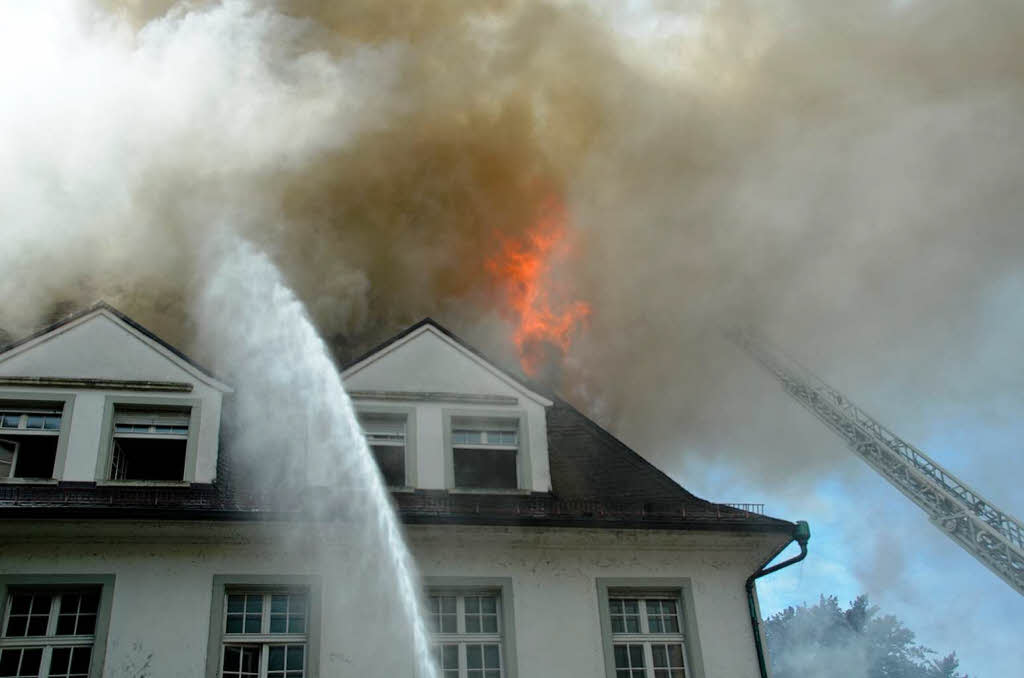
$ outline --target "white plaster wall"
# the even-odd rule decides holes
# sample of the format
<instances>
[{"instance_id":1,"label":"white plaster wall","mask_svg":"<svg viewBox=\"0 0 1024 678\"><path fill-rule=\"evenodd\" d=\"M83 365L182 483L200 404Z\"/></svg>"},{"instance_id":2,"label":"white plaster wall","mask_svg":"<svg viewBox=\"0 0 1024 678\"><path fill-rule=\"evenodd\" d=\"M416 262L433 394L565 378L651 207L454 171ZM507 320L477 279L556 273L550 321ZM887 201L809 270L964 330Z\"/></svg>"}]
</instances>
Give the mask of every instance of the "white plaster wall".
<instances>
[{"instance_id":1,"label":"white plaster wall","mask_svg":"<svg viewBox=\"0 0 1024 678\"><path fill-rule=\"evenodd\" d=\"M105 315L101 314L61 329L38 344L29 343L24 350L17 348L0 363L0 376L61 377L125 379L138 378L167 381L185 381L186 372L137 337L125 326ZM141 374L146 376L129 376L133 374Z\"/></svg>"},{"instance_id":2,"label":"white plaster wall","mask_svg":"<svg viewBox=\"0 0 1024 678\"><path fill-rule=\"evenodd\" d=\"M103 425L104 404L107 397L124 398L151 398L188 404L194 400L199 400L200 418L197 439L196 482L212 482L216 473L222 392L179 365L146 340L140 338L122 324L101 313L70 325L39 341L15 349L0 362L0 376L98 379L178 382L192 384L192 392L145 392L120 390L0 387L0 398L44 399L48 396L75 395L70 426L65 467L53 470L57 479L76 481L96 481L96 465L101 446L107 440Z\"/></svg>"},{"instance_id":3,"label":"white plaster wall","mask_svg":"<svg viewBox=\"0 0 1024 678\"><path fill-rule=\"evenodd\" d=\"M743 584L772 541L708 533L681 535L666 533L437 527L410 528L411 546L424 575L448 577L511 577L519 678L592 678L605 676L596 583L597 578L687 577L691 580L705 676L755 677L757 670ZM318 574L323 577L324 621L321 633L321 677L386 675L360 658L362 641L353 629L365 624L373 609L345 607L337 602L361 587L361 573L372 567L346 548L343 534L325 540L322 532L315 535L323 560L295 550L297 526L288 526L289 540L268 538L260 526L198 526L176 529L138 524L104 525L102 537L93 524L43 527L0 524L0 533L7 545L0 554L0 572L24 574L114 574L116 579L105 676L131 676L120 670L149 658L151 676L192 678L204 675L213 575L276 574ZM393 638L400 655L409 639Z\"/></svg>"},{"instance_id":4,"label":"white plaster wall","mask_svg":"<svg viewBox=\"0 0 1024 678\"><path fill-rule=\"evenodd\" d=\"M102 447L108 440L103 418L106 399L144 398L170 402L180 400L185 406L198 399L200 410L199 429L197 435L197 459L196 482L211 482L215 479L218 448L221 401L221 392L196 382L191 393L158 393L124 390L83 390L44 388L0 387L0 399L45 399L74 394L65 464L63 468L54 468L54 478L68 481L95 481L97 459ZM140 377L122 377L124 379L136 379Z\"/></svg>"},{"instance_id":5,"label":"white plaster wall","mask_svg":"<svg viewBox=\"0 0 1024 678\"><path fill-rule=\"evenodd\" d=\"M551 487L548 453L545 407L531 392L503 377L496 376L477 356L471 356L429 326L408 340L344 375L345 388L351 391L390 391L418 393L502 396L516 398L515 405L473 404L444 400L443 396L427 401L411 399L407 401L360 399L356 405L416 407L417 487L425 489L444 489L446 485L444 450L444 410L480 412L482 416L494 416L505 412L525 411L527 418L527 446L530 457L530 475L524 484L526 489L537 491L550 491Z\"/></svg>"},{"instance_id":6,"label":"white plaster wall","mask_svg":"<svg viewBox=\"0 0 1024 678\"><path fill-rule=\"evenodd\" d=\"M466 355L461 348L454 345L431 328L426 327L414 336L359 365L357 371L346 371L345 380L347 388L410 391L442 391L483 395L521 395L520 391L512 387L506 378L500 377L484 367L479 357Z\"/></svg>"},{"instance_id":7,"label":"white plaster wall","mask_svg":"<svg viewBox=\"0 0 1024 678\"><path fill-rule=\"evenodd\" d=\"M385 409L392 407L413 408L415 420L416 487L423 489L446 489L445 434L444 410L457 410L460 415L477 413L481 416L514 416L520 412L526 412L527 452L530 458L530 476L526 479L525 488L535 491L550 491L551 487L547 441L545 407L531 401L520 401L515 405L483 405L437 401L407 401L360 399L356 401L356 409L364 408L371 411L375 408Z\"/></svg>"}]
</instances>

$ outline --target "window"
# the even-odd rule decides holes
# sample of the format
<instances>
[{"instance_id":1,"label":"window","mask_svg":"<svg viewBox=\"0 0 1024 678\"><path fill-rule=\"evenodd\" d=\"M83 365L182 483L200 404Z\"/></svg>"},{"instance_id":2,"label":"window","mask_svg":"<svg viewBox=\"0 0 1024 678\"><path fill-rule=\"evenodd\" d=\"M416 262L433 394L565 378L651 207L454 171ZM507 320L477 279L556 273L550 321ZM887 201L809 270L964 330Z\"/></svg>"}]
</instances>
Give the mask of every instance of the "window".
<instances>
[{"instance_id":1,"label":"window","mask_svg":"<svg viewBox=\"0 0 1024 678\"><path fill-rule=\"evenodd\" d=\"M450 440L452 455L454 488L494 489L515 489L519 487L519 474L518 470L520 442L519 419L481 418L454 416L450 418Z\"/></svg>"},{"instance_id":2,"label":"window","mask_svg":"<svg viewBox=\"0 0 1024 678\"><path fill-rule=\"evenodd\" d=\"M361 413L359 418L370 450L375 458L386 485L393 487L403 487L409 484L406 471L407 433L407 414L373 413Z\"/></svg>"},{"instance_id":3,"label":"window","mask_svg":"<svg viewBox=\"0 0 1024 678\"><path fill-rule=\"evenodd\" d=\"M680 592L676 590L656 590L646 591L613 589L607 592L607 606L604 612L606 616L604 627L610 636L606 645L610 644L612 673L615 678L686 678L690 676L685 658L684 632Z\"/></svg>"},{"instance_id":4,"label":"window","mask_svg":"<svg viewBox=\"0 0 1024 678\"><path fill-rule=\"evenodd\" d=\"M46 403L32 406L10 406L0 405L0 479L15 478L53 478L63 418L63 403Z\"/></svg>"},{"instance_id":5,"label":"window","mask_svg":"<svg viewBox=\"0 0 1024 678\"><path fill-rule=\"evenodd\" d=\"M307 674L308 618L308 594L304 591L291 590L271 591L229 591L225 593L221 668L220 675L225 678L305 678Z\"/></svg>"},{"instance_id":6,"label":"window","mask_svg":"<svg viewBox=\"0 0 1024 678\"><path fill-rule=\"evenodd\" d=\"M39 577L36 584L26 585L3 583L5 593L0 640L0 676L22 678L88 678L101 675L103 659L102 654L106 641L106 623L109 618L112 577L101 578L110 582L109 586L99 583L58 585L42 583L45 577ZM70 579L66 577L52 577L54 581ZM8 577L14 581L20 577Z\"/></svg>"},{"instance_id":7,"label":"window","mask_svg":"<svg viewBox=\"0 0 1024 678\"><path fill-rule=\"evenodd\" d=\"M460 591L433 591L428 594L426 604L427 621L431 630L436 663L439 671L439 678L503 678L508 676L504 651L506 616L502 609L502 596L500 590Z\"/></svg>"},{"instance_id":8,"label":"window","mask_svg":"<svg viewBox=\"0 0 1024 678\"><path fill-rule=\"evenodd\" d=\"M319 582L315 577L263 576L233 577L215 576L214 581L207 674L208 678L316 678L319 647L317 634L320 620L319 603Z\"/></svg>"},{"instance_id":9,"label":"window","mask_svg":"<svg viewBox=\"0 0 1024 678\"><path fill-rule=\"evenodd\" d=\"M115 480L141 480L180 481L184 478L190 427L190 413L188 409L141 409L125 406L114 409L109 478Z\"/></svg>"}]
</instances>

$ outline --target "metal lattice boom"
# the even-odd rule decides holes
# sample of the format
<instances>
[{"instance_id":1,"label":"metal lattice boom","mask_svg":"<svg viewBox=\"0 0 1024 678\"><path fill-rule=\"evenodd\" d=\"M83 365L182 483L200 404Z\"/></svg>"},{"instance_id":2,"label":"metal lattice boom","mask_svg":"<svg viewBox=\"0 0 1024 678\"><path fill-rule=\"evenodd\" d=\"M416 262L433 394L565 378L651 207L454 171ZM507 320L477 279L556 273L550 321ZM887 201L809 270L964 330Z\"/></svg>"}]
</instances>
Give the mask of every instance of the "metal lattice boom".
<instances>
[{"instance_id":1,"label":"metal lattice boom","mask_svg":"<svg viewBox=\"0 0 1024 678\"><path fill-rule=\"evenodd\" d=\"M731 338L780 381L785 391L841 437L853 451L927 513L932 522L964 549L998 575L1019 593L1024 595L1024 523L997 508L917 448L901 439L808 370L769 347L767 343L748 333L733 333Z\"/></svg>"}]
</instances>

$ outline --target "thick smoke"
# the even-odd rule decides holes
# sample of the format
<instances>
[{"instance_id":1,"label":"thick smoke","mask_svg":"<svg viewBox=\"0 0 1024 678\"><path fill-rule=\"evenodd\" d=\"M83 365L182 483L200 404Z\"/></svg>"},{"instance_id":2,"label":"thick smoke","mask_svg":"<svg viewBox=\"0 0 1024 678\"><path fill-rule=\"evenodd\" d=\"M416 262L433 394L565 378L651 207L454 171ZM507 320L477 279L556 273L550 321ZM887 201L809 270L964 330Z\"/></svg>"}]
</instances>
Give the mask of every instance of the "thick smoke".
<instances>
[{"instance_id":1,"label":"thick smoke","mask_svg":"<svg viewBox=\"0 0 1024 678\"><path fill-rule=\"evenodd\" d=\"M195 302L209 277L209 233L227 226L270 255L342 359L431 314L505 364L516 362L501 292L486 262L503 240L524 235L553 200L564 204L579 247L558 273L592 313L561 365L560 391L698 493L715 473L804 498L817 474L838 469L859 482L852 458L720 336L735 324L757 326L852 395L869 393L877 415L915 443L948 442L969 452L951 464L992 498L1019 513L1020 456L968 432L1006 430L1019 414L1021 322L1013 313L1023 289L1024 213L1024 4L1011 0L863 0L859 2L585 2L356 0L349 2L64 2L0 4L0 297L0 328L16 338L48 320L102 297L212 365L211 346L197 341ZM909 580L893 545L872 536L862 578L871 588ZM850 534L872 534L878 517L850 515ZM903 535L922 527L901 514L883 518Z\"/></svg>"},{"instance_id":2,"label":"thick smoke","mask_svg":"<svg viewBox=\"0 0 1024 678\"><path fill-rule=\"evenodd\" d=\"M20 2L3 6L0 184L2 295L0 325L16 337L55 314L103 297L185 348L194 344L191 305L205 273L197 264L208 230L224 222L269 252L343 358L430 314L505 362L515 361L488 260L500 239L525 234L552 198L564 202L580 243L576 259L559 271L593 312L563 364L561 391L674 473L710 457L760 479L801 478L793 469L820 471L841 457L812 434L780 425L777 439L743 432L766 430L761 398L778 397L719 336L721 328L756 324L814 365L854 386L875 383L899 364L904 387L926 392L945 388L960 373L933 367L980 356L985 298L1013 277L1022 253L1024 66L1024 6L1017 2L697 3L683 9L673 3L387 2L63 3L43 10ZM960 383L951 399L976 396L981 388Z\"/></svg>"}]
</instances>

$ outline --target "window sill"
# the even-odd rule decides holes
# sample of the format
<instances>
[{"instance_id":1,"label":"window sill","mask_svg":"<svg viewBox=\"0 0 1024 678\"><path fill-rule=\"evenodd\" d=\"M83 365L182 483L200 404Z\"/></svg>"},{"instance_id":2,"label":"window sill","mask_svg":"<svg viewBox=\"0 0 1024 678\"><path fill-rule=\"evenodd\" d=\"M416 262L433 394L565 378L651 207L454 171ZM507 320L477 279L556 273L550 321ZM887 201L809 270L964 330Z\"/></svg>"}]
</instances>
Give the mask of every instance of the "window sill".
<instances>
[{"instance_id":1,"label":"window sill","mask_svg":"<svg viewBox=\"0 0 1024 678\"><path fill-rule=\"evenodd\" d=\"M416 490L416 488L411 486L385 486L388 491L394 493L414 493Z\"/></svg>"},{"instance_id":2,"label":"window sill","mask_svg":"<svg viewBox=\"0 0 1024 678\"><path fill-rule=\"evenodd\" d=\"M495 488L446 488L450 494L480 494L503 495L528 495L532 494L532 490L524 488L511 489Z\"/></svg>"},{"instance_id":3,"label":"window sill","mask_svg":"<svg viewBox=\"0 0 1024 678\"><path fill-rule=\"evenodd\" d=\"M106 486L111 487L189 487L193 484L188 481L172 481L142 480L108 480L100 480L96 481L96 487L102 487Z\"/></svg>"},{"instance_id":4,"label":"window sill","mask_svg":"<svg viewBox=\"0 0 1024 678\"><path fill-rule=\"evenodd\" d=\"M13 484L50 485L57 485L59 480L51 478L49 479L44 478L4 478L0 480L0 484Z\"/></svg>"}]
</instances>

